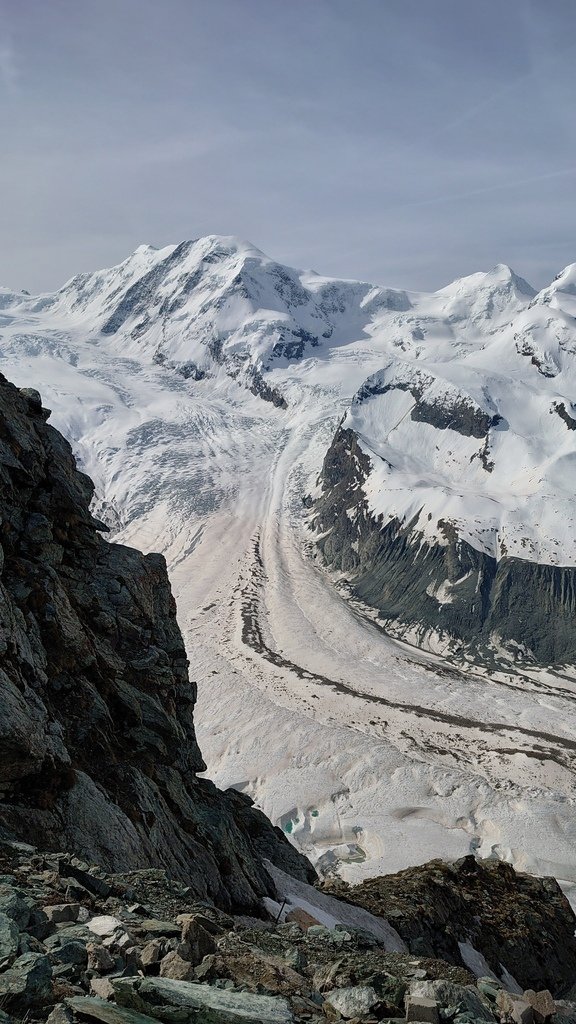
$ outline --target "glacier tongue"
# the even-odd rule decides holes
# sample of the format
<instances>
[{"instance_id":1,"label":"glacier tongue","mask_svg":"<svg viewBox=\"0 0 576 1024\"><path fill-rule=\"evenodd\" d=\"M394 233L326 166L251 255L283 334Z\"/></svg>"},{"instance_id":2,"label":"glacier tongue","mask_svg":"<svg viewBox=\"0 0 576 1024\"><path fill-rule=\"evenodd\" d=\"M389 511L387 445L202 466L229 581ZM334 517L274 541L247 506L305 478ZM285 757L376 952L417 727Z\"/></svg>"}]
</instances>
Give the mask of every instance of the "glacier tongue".
<instances>
[{"instance_id":1,"label":"glacier tongue","mask_svg":"<svg viewBox=\"0 0 576 1024\"><path fill-rule=\"evenodd\" d=\"M157 251L145 246L118 267L74 280L53 296L0 295L0 369L18 384L39 387L55 425L69 437L122 541L166 554L199 698L196 716L200 744L214 781L246 791L319 863L354 879L441 855L451 857L473 850L512 861L517 867L576 882L574 831L575 673L505 668L486 676L451 665L448 641L442 658L391 640L320 566L303 523L303 496L318 494L315 481L339 421L344 414L376 466L394 452L384 478L392 499L404 503L409 471L426 493L437 522L450 483L455 511L471 539L475 514L519 537L530 530L543 552L571 558L571 531L557 527L570 479L575 433L570 427L575 332L560 288L551 304L502 271L430 296L335 281L281 267L236 240L211 238ZM369 377L378 384L425 382L420 419L411 419L412 393L397 387L350 405ZM264 402L243 386L246 366L255 367L288 404L286 410ZM475 433L498 415L504 419L488 426L490 473L474 455L484 443ZM465 432L433 425L434 408L459 416ZM206 374L200 381L177 372L183 363L193 363ZM369 497L375 509L383 491L375 486ZM405 423L386 433L390 415ZM460 497L455 484L461 477L467 492Z\"/></svg>"}]
</instances>

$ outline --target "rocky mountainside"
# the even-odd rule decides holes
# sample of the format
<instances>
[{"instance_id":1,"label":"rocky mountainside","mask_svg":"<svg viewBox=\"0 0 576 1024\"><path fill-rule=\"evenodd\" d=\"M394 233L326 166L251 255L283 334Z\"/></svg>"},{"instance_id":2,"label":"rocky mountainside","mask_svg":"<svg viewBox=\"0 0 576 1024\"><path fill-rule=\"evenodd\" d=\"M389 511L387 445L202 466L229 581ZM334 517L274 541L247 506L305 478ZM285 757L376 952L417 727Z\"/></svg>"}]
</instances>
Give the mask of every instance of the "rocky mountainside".
<instances>
[{"instance_id":1,"label":"rocky mountainside","mask_svg":"<svg viewBox=\"0 0 576 1024\"><path fill-rule=\"evenodd\" d=\"M526 880L509 869L504 888L495 871L475 865L475 888L457 866L448 882L449 868L434 862L417 870L419 875L376 879L367 887L340 891L347 903L271 868L281 904L268 900L269 915L257 919L229 915L194 898L189 888L158 869L109 874L66 853L44 853L28 845L0 841L0 1024L49 1020L50 1024L155 1024L289 1024L346 1020L370 1024L389 1019L451 1024L574 1024L576 1004L567 1000L576 971L574 917L552 880ZM465 941L460 945L466 964L432 953L431 946L445 942L458 927ZM407 944L378 916L353 904L370 901L379 913L382 905L410 935ZM514 978L505 967L515 961L519 974ZM507 920L507 938L498 946L504 935L498 924ZM467 919L458 922L458 901Z\"/></svg>"},{"instance_id":2,"label":"rocky mountainside","mask_svg":"<svg viewBox=\"0 0 576 1024\"><path fill-rule=\"evenodd\" d=\"M576 960L576 938L566 898L553 878L540 880L515 872L511 865L501 862L481 861L469 856L451 864L437 861L407 869L394 875L374 878L352 887L336 882L327 885L329 891L391 922L414 954L438 958L459 966L475 970L474 960L480 951L491 972L501 975L503 965L524 989L545 985L555 992L568 991L574 983Z\"/></svg>"},{"instance_id":3,"label":"rocky mountainside","mask_svg":"<svg viewBox=\"0 0 576 1024\"><path fill-rule=\"evenodd\" d=\"M0 654L0 824L11 834L47 848L71 849L113 871L161 865L188 884L196 895L226 907L258 908L262 896L275 890L261 862L263 855L304 879L314 875L310 866L241 794L218 792L211 782L196 777L205 767L195 737L193 715L195 696L163 557L108 543L101 535L105 528L88 511L94 486L76 467L69 444L48 423L38 392L18 389L0 377Z\"/></svg>"}]
</instances>

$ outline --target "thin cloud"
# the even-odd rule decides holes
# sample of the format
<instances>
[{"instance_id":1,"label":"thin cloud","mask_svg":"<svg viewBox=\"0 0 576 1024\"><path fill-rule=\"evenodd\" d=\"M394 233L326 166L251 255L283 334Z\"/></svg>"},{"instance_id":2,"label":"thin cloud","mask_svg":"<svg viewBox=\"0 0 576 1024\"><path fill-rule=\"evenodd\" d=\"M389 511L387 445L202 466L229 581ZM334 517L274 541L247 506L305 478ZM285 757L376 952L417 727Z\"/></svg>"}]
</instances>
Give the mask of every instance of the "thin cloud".
<instances>
[{"instance_id":1,"label":"thin cloud","mask_svg":"<svg viewBox=\"0 0 576 1024\"><path fill-rule=\"evenodd\" d=\"M448 203L455 201L522 186L544 182L550 180L576 176L576 166L523 178L515 178L501 183L497 183L462 192L455 192L444 195L395 204L393 209L400 209L429 206L437 204Z\"/></svg>"}]
</instances>

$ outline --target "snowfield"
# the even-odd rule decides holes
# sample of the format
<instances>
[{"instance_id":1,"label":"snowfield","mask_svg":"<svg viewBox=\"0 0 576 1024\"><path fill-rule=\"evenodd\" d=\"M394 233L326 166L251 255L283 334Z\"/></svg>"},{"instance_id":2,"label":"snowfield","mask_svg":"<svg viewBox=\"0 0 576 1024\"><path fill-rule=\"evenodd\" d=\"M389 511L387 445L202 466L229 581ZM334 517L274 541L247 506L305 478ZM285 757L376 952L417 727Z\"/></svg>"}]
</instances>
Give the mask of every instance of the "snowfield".
<instances>
[{"instance_id":1,"label":"snowfield","mask_svg":"<svg viewBox=\"0 0 576 1024\"><path fill-rule=\"evenodd\" d=\"M576 883L575 670L483 673L392 640L319 564L302 499L313 492L325 452L342 417L357 432L373 464L366 491L374 510L407 517L423 506L428 532L449 512L471 544L499 556L503 544L523 558L576 565L575 501L576 434L557 407L571 419L576 369L576 268L570 268L539 296L506 267L464 279L430 297L284 269L242 242L214 237L160 250L142 247L119 267L74 279L55 295L30 297L0 289L0 370L18 385L36 387L97 487L96 514L110 525L115 540L165 553L198 695L197 733L211 779L247 792L319 866L353 880L438 857L454 858L470 851L507 860L518 868ZM409 419L414 381L429 403L501 418L486 459L495 464L489 473L474 456L484 441ZM254 372L261 373L288 406L282 409L250 392ZM369 377L373 395L352 402Z\"/></svg>"}]
</instances>

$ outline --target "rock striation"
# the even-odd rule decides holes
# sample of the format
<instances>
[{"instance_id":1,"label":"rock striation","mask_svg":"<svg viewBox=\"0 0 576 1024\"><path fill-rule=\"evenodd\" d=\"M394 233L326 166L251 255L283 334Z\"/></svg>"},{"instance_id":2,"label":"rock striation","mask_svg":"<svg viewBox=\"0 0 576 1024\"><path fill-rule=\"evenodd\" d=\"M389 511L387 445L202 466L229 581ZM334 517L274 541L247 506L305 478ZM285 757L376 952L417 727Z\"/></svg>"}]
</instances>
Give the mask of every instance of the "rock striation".
<instances>
[{"instance_id":1,"label":"rock striation","mask_svg":"<svg viewBox=\"0 0 576 1024\"><path fill-rule=\"evenodd\" d=\"M36 390L16 388L0 375L0 826L7 833L48 849L70 849L112 871L158 866L187 883L195 894L227 908L257 909L261 897L275 890L260 860L264 856L298 878L315 877L309 864L243 795L219 792L211 782L196 777L205 767L194 733L193 711L195 696L163 557L107 542L101 535L107 528L90 514L93 483L77 469L68 442L47 423L48 415Z\"/></svg>"}]
</instances>

